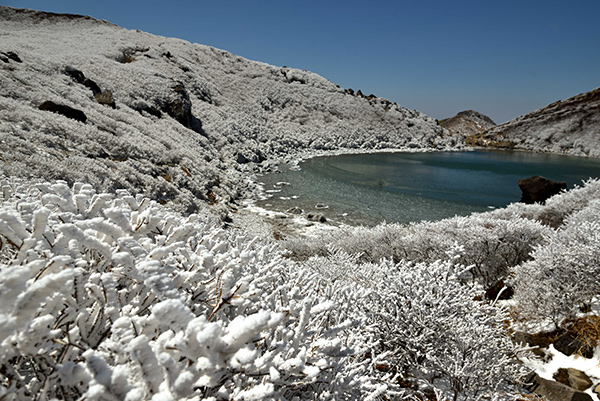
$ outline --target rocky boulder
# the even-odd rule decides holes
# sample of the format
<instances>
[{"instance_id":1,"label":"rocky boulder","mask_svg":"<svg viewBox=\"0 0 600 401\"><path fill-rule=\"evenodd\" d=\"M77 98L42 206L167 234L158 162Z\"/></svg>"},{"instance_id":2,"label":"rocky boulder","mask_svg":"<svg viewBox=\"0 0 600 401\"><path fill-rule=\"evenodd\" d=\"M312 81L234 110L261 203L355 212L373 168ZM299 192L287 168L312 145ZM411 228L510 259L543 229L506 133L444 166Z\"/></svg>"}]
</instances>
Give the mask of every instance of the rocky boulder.
<instances>
[{"instance_id":1,"label":"rocky boulder","mask_svg":"<svg viewBox=\"0 0 600 401\"><path fill-rule=\"evenodd\" d=\"M193 117L191 112L192 106L189 96L183 84L179 83L171 88L172 89L167 98L162 100L160 106L162 111L166 113L186 127L191 128Z\"/></svg>"},{"instance_id":2,"label":"rocky boulder","mask_svg":"<svg viewBox=\"0 0 600 401\"><path fill-rule=\"evenodd\" d=\"M105 92L99 93L94 96L94 97L98 103L109 106L109 107L116 108L116 106L113 95L112 91L107 91Z\"/></svg>"},{"instance_id":3,"label":"rocky boulder","mask_svg":"<svg viewBox=\"0 0 600 401\"><path fill-rule=\"evenodd\" d=\"M580 391L584 391L591 387L592 387L593 383L587 374L579 370L572 368L560 368L553 376L554 380L558 382Z\"/></svg>"},{"instance_id":4,"label":"rocky boulder","mask_svg":"<svg viewBox=\"0 0 600 401\"><path fill-rule=\"evenodd\" d=\"M553 380L549 380L542 378L536 374L533 374L528 380L527 390L540 396L549 401L593 401L592 397L588 394Z\"/></svg>"},{"instance_id":5,"label":"rocky boulder","mask_svg":"<svg viewBox=\"0 0 600 401\"><path fill-rule=\"evenodd\" d=\"M72 108L72 107L55 103L51 101L47 101L43 103L38 107L41 110L49 111L63 115L68 118L70 118L84 123L88 120L84 112L80 110Z\"/></svg>"},{"instance_id":6,"label":"rocky boulder","mask_svg":"<svg viewBox=\"0 0 600 401\"><path fill-rule=\"evenodd\" d=\"M556 182L540 176L534 176L525 179L519 180L518 184L522 192L522 196L520 202L528 204L539 203L544 203L549 198L567 189L566 182Z\"/></svg>"},{"instance_id":7,"label":"rocky boulder","mask_svg":"<svg viewBox=\"0 0 600 401\"><path fill-rule=\"evenodd\" d=\"M10 63L10 60L20 63L22 63L22 61L18 55L14 52L10 51L8 52L0 52L0 60L6 63Z\"/></svg>"}]
</instances>

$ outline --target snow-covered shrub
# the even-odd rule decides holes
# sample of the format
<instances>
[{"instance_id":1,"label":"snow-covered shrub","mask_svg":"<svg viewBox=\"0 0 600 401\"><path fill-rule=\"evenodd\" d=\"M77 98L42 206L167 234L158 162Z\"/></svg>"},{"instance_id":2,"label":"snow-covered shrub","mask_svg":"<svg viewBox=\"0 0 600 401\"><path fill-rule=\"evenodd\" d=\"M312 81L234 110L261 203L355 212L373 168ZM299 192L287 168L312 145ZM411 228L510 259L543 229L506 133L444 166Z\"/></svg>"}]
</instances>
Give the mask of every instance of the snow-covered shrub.
<instances>
[{"instance_id":1,"label":"snow-covered shrub","mask_svg":"<svg viewBox=\"0 0 600 401\"><path fill-rule=\"evenodd\" d=\"M337 309L349 292L347 283L332 284L318 277L317 273L280 257L272 245L265 245L232 231L226 231L195 215L184 218L155 203L120 190L116 195L96 194L90 185L76 184L72 189L63 183L30 185L4 181L2 187L4 199L0 208L0 372L0 397L10 400L40 399L133 400L159 399L163 400L238 399L359 399L371 392L370 359L360 356L370 347L368 339L358 329L365 324L361 315Z\"/></svg>"},{"instance_id":2,"label":"snow-covered shrub","mask_svg":"<svg viewBox=\"0 0 600 401\"><path fill-rule=\"evenodd\" d=\"M376 263L357 263L357 257L338 251L326 257L312 257L306 263L332 282L344 281L353 284L354 308L367 311L369 325L364 328L373 333L380 343L372 351L376 370L387 387L384 393L407 397L423 396L432 392L440 399L469 400L512 399L516 385L525 371L517 359L520 350L511 341L505 331L503 323L508 317L507 310L476 300L479 288L460 279L465 267L457 262L462 249L456 248L446 256L446 260L427 263L393 262L386 260Z\"/></svg>"},{"instance_id":3,"label":"snow-covered shrub","mask_svg":"<svg viewBox=\"0 0 600 401\"><path fill-rule=\"evenodd\" d=\"M548 232L545 243L537 247L532 254L533 260L515 268L515 299L519 313L526 323L534 324L551 322L558 326L566 319L574 318L588 309L600 294L600 283L598 279L600 272L600 202L596 200L589 203L588 206L566 218L564 225L559 230Z\"/></svg>"},{"instance_id":4,"label":"snow-covered shrub","mask_svg":"<svg viewBox=\"0 0 600 401\"><path fill-rule=\"evenodd\" d=\"M20 181L3 181L0 211L0 366L0 395L9 400L41 399L92 400L308 399L341 400L375 399L379 395L400 399L430 392L459 399L486 399L493 392L501 398L510 398L510 382L518 379L519 368L511 358L517 350L505 339L500 323L505 311L474 300L477 286L458 279L463 267L453 259L428 263L359 263L357 257L340 252L299 263L283 258L275 246L248 238L233 230L223 230L206 218L195 215L184 218L151 201L120 191L115 195L95 193L90 185L77 184L70 188L63 182L31 185Z\"/></svg>"},{"instance_id":5,"label":"snow-covered shrub","mask_svg":"<svg viewBox=\"0 0 600 401\"><path fill-rule=\"evenodd\" d=\"M509 268L528 259L530 251L543 240L543 233L551 230L536 221L516 217L512 219L500 219L484 214L476 214L466 217L456 217L436 222L424 222L407 225L395 224L382 224L372 228L358 227L347 227L334 234L328 234L326 238L298 238L290 240L287 245L291 256L302 260L312 254L326 255L330 249L342 250L347 253L360 255L360 262L377 262L382 259L390 258L395 261L430 262L445 258L447 251L457 243L465 248L458 262L472 267L471 271L474 278L486 286L494 285L498 280L505 278Z\"/></svg>"},{"instance_id":6,"label":"snow-covered shrub","mask_svg":"<svg viewBox=\"0 0 600 401\"><path fill-rule=\"evenodd\" d=\"M569 215L585 208L590 201L596 199L600 199L600 180L596 179L589 179L583 183L583 186L576 186L570 190L554 196L547 200L544 208L536 215L536 219L552 227L559 227Z\"/></svg>"}]
</instances>

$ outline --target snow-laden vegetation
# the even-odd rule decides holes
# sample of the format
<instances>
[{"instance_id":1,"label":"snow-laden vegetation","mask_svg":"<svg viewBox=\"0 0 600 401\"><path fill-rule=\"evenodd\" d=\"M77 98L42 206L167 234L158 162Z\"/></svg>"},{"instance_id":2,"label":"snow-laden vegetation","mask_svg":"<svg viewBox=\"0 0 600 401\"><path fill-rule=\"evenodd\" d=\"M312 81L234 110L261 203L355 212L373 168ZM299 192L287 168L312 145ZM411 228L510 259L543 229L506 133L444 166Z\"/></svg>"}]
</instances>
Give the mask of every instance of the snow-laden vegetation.
<instances>
[{"instance_id":1,"label":"snow-laden vegetation","mask_svg":"<svg viewBox=\"0 0 600 401\"><path fill-rule=\"evenodd\" d=\"M509 399L524 369L516 360L518 352L500 325L507 317L507 310L476 300L480 288L459 278L466 268L457 261L465 251L451 246L444 258L430 263L386 260L367 264L359 263L358 257L341 252L311 258L300 263L284 258L278 247L233 229L226 230L196 214L185 218L150 200L120 191L115 195L96 193L90 185L76 184L71 188L63 182L32 184L16 180L3 182L4 199L0 211L1 262L0 267L0 396L4 399L126 400L275 399L376 399L379 394L400 399L427 393L458 399Z\"/></svg>"}]
</instances>

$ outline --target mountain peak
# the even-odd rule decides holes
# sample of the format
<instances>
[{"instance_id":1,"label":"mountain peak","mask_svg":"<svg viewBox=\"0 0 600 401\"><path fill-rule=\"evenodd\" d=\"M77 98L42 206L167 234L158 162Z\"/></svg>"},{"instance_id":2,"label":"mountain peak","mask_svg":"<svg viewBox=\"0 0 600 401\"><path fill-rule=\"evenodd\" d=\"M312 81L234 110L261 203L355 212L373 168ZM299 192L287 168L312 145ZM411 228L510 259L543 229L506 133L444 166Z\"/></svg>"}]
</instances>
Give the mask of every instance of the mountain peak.
<instances>
[{"instance_id":1,"label":"mountain peak","mask_svg":"<svg viewBox=\"0 0 600 401\"><path fill-rule=\"evenodd\" d=\"M453 134L456 134L464 136L468 136L481 133L492 127L496 126L495 122L489 117L474 110L467 110L459 112L456 116L442 120L438 123Z\"/></svg>"}]
</instances>

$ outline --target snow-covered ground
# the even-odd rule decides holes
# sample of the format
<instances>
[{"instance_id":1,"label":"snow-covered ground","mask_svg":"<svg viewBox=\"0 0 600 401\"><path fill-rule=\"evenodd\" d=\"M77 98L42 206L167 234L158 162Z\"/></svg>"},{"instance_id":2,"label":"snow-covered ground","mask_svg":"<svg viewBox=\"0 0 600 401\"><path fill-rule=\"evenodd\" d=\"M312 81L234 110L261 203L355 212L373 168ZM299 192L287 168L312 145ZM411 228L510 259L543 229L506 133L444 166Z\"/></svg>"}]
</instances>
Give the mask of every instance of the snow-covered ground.
<instances>
[{"instance_id":1,"label":"snow-covered ground","mask_svg":"<svg viewBox=\"0 0 600 401\"><path fill-rule=\"evenodd\" d=\"M599 253L600 182L595 181L551 199L546 205L512 205L505 209L433 223L330 229L284 243L274 240L272 230L259 216L238 212L239 201L253 188L252 172L271 169L278 158L295 159L324 151L370 151L385 148L433 149L462 147L461 139L448 135L434 120L379 98L357 96L313 73L254 62L217 49L122 28L89 18L52 15L0 7L0 164L2 172L0 212L0 399L127 400L344 400L407 399L508 400L520 396L527 352L509 338L515 304L524 321L538 326L580 316L580 306L594 304L600 291L595 285ZM502 278L516 289L513 304L485 300L484 289ZM81 111L85 121L38 108L46 100ZM567 303L561 301L565 282L577 290Z\"/></svg>"}]
</instances>

